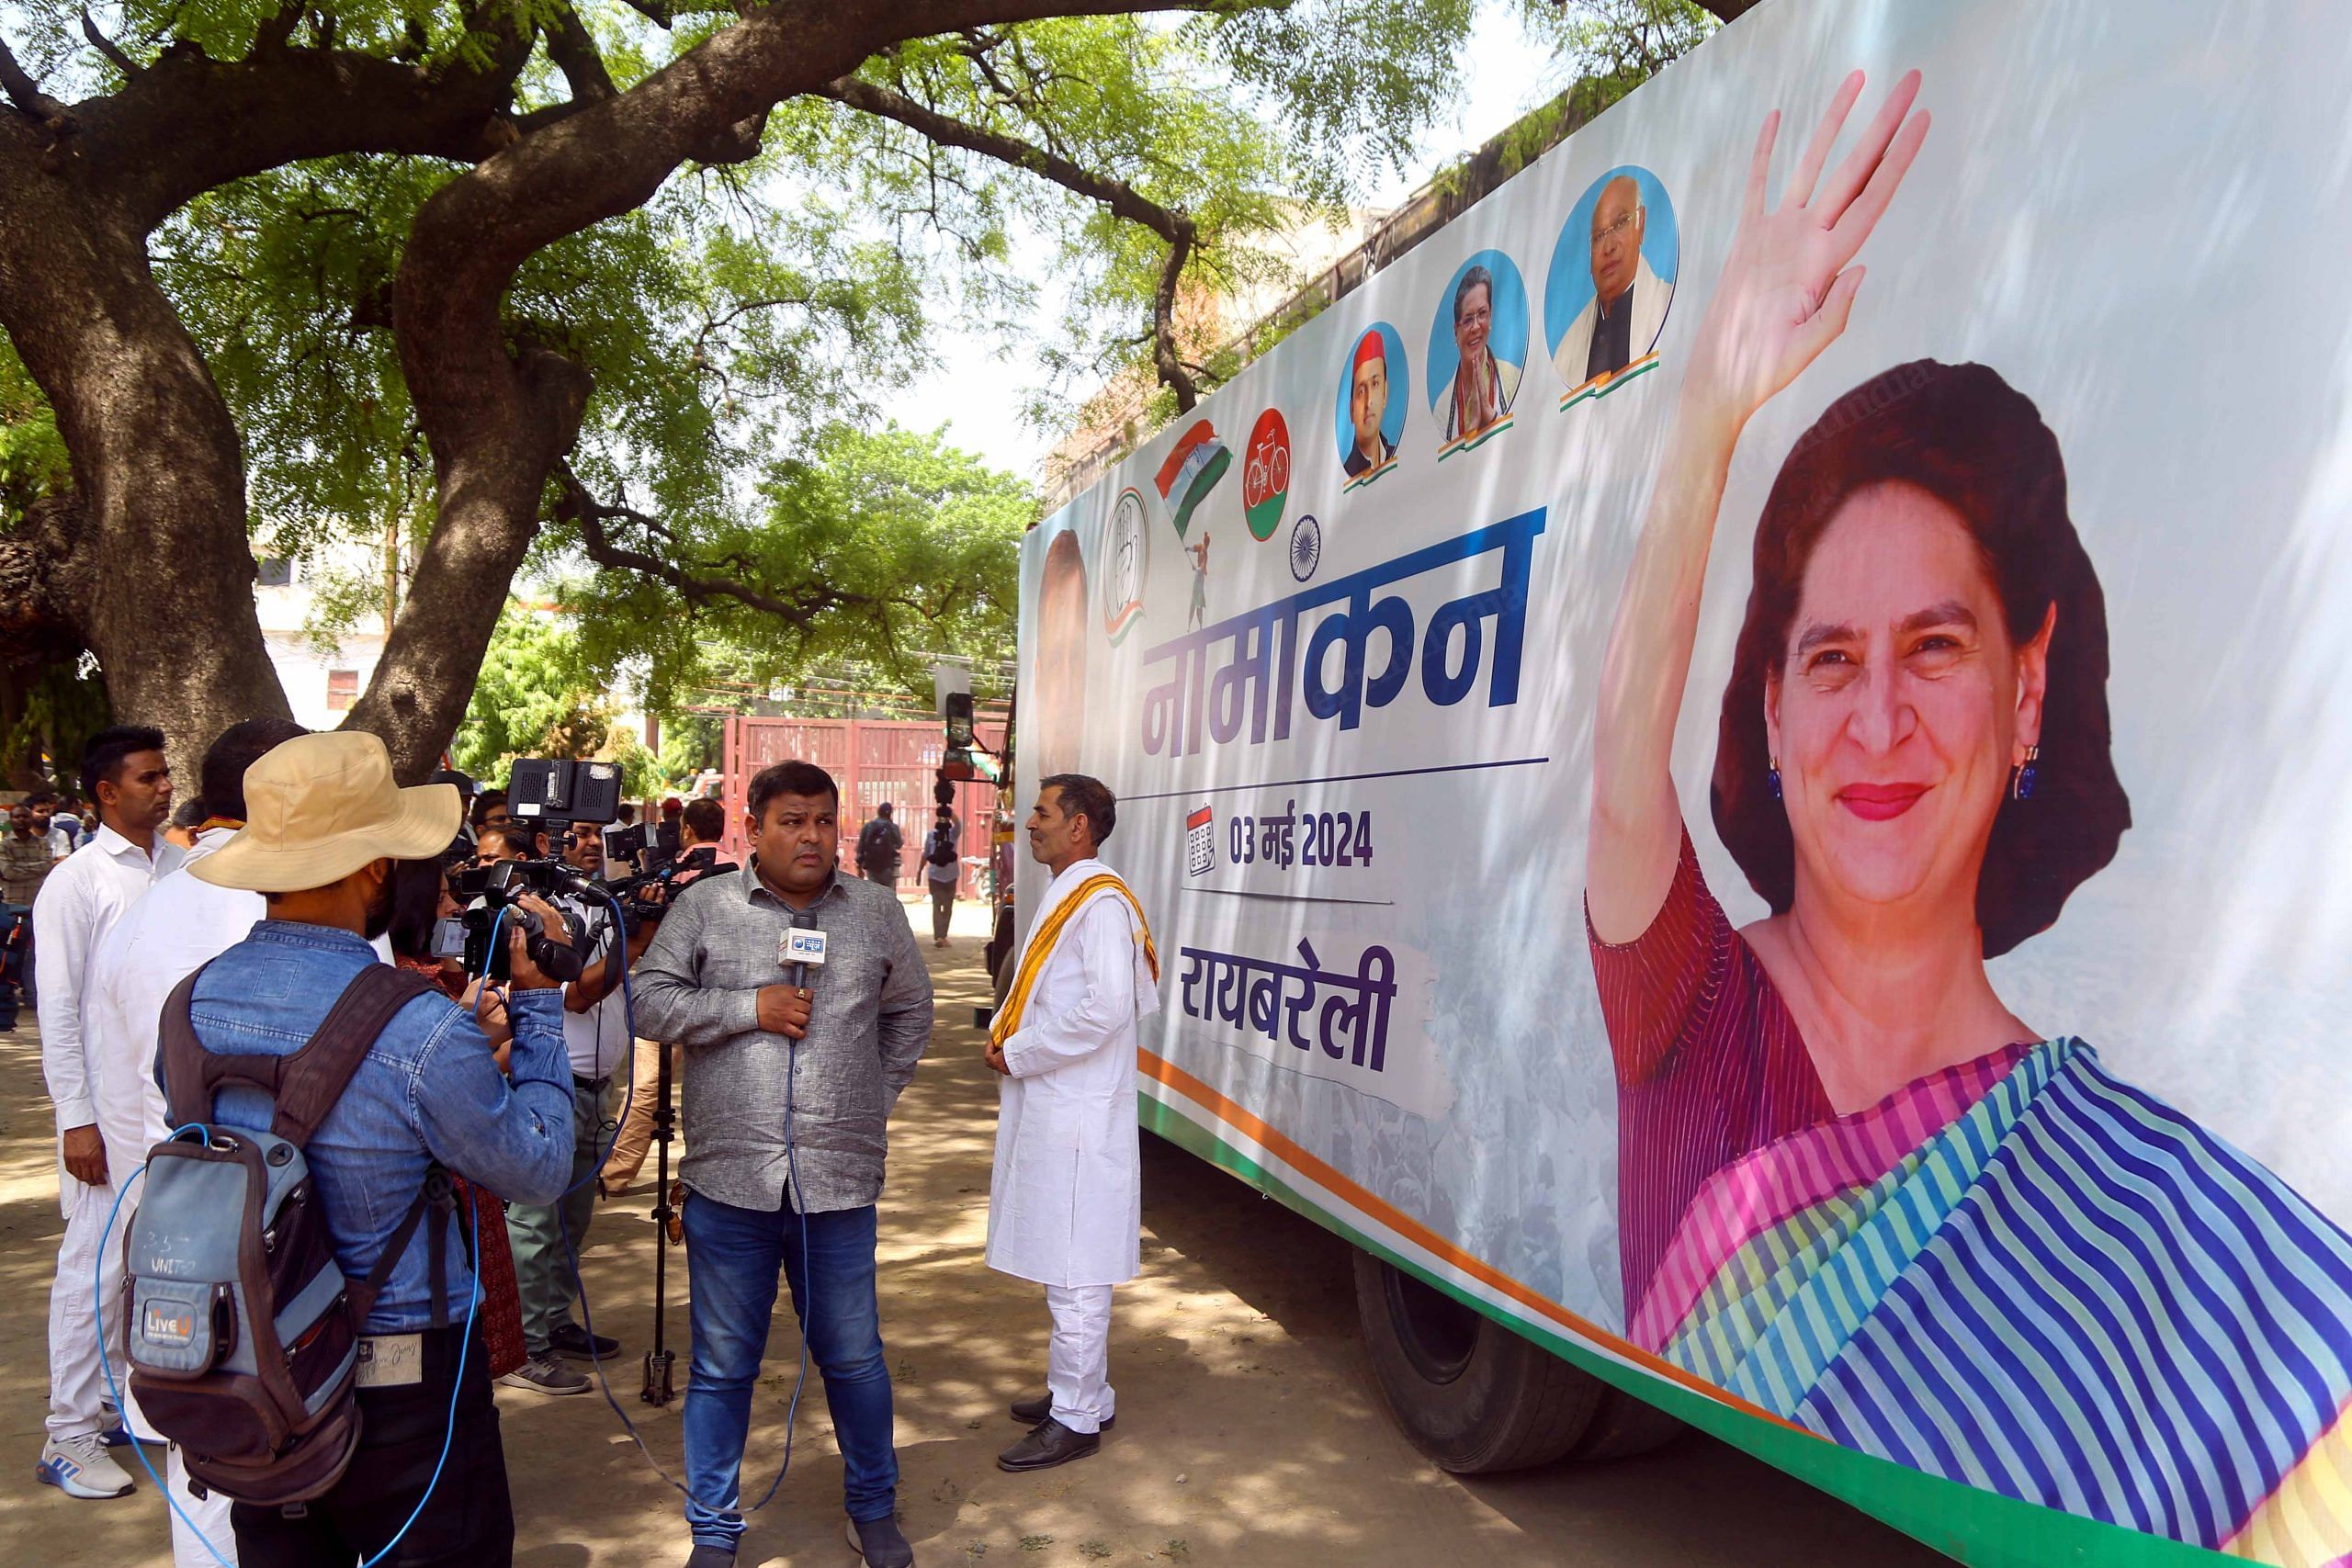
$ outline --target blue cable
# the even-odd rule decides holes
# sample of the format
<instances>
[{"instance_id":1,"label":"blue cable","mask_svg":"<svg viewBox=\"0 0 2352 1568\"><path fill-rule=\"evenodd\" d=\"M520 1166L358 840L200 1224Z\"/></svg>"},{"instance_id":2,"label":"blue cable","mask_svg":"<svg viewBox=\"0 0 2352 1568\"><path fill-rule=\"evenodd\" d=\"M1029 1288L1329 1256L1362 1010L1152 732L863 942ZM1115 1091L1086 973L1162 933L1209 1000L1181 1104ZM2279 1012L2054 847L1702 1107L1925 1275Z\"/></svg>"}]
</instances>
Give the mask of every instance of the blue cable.
<instances>
[{"instance_id":1,"label":"blue cable","mask_svg":"<svg viewBox=\"0 0 2352 1568\"><path fill-rule=\"evenodd\" d=\"M650 1467L673 1488L691 1500L688 1489L653 1457L639 1429L612 1392L601 1357L593 1355L594 1317L576 1253L559 1205L558 1219L574 1289L580 1302L583 1332L591 1338L592 1361L603 1396ZM804 1391L808 1365L808 1343L804 1314L798 1369L787 1412L786 1441L779 1471L762 1499L749 1511L757 1511L775 1497L788 1472L797 1431L797 1412ZM794 1118L797 1042L787 1045L787 1088L786 1141L788 1178L796 1197L802 1191L797 1173ZM813 1284L807 1235L807 1216L805 1205L798 1211L803 1257L803 1287L813 1311ZM630 1038L634 1041L633 991L626 964L621 974L625 1015ZM608 1143L590 1177L600 1176L614 1145ZM613 908L616 921L625 926L617 900L599 890L605 902ZM631 1099L638 1089L632 1056ZM657 1236L656 1246L666 1245L665 1237ZM574 1191L582 1182L566 1190Z\"/></svg>"},{"instance_id":2,"label":"blue cable","mask_svg":"<svg viewBox=\"0 0 2352 1568\"><path fill-rule=\"evenodd\" d=\"M476 1267L452 1390L443 1447L424 1493L399 1531L378 1553L363 1562L358 1568L376 1568L399 1544L424 1512L442 1475L453 1441L457 1409L481 1297L481 1272ZM99 1329L98 1345L102 1373L119 1409L125 1407L105 1351L103 1318L96 1306L102 1295L101 1272L107 1244L130 1187L149 1167L142 1163L119 1188L101 1236L99 1261L93 1266L94 1314ZM142 1469L178 1519L222 1568L237 1568L188 1517L145 1454L143 1443L130 1444ZM212 1146L209 1132L202 1124L191 1123L173 1131L173 1138L193 1129L203 1136L207 1148ZM479 1256L479 1219L469 1204L475 1224L471 1235L475 1255Z\"/></svg>"},{"instance_id":3,"label":"blue cable","mask_svg":"<svg viewBox=\"0 0 2352 1568\"><path fill-rule=\"evenodd\" d=\"M107 1243L125 1198L148 1168L144 1162L121 1182L101 1236L97 1260L93 1269L93 1315L98 1330L97 1342L102 1373L119 1411L127 1408L115 1381L105 1348L105 1324L99 1303L103 1298L102 1269ZM134 1441L129 1447L174 1514L222 1568L237 1568L190 1519L145 1454L143 1442ZM191 1123L173 1131L173 1138L194 1129L203 1139L207 1148L212 1146L209 1130L201 1124Z\"/></svg>"}]
</instances>

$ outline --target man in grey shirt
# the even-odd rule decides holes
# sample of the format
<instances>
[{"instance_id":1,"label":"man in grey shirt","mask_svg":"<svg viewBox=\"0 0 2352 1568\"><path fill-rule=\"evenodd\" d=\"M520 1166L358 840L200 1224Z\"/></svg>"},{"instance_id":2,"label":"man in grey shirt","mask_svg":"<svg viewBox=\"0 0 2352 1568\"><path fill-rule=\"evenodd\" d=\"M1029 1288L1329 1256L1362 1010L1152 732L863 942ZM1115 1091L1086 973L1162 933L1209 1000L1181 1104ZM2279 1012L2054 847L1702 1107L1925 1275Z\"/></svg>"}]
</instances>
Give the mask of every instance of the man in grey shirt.
<instances>
[{"instance_id":1,"label":"man in grey shirt","mask_svg":"<svg viewBox=\"0 0 2352 1568\"><path fill-rule=\"evenodd\" d=\"M751 863L741 874L698 882L677 899L632 977L641 1032L684 1045L682 1088L686 1140L684 1224L692 1275L692 1358L683 1421L693 1568L729 1568L741 1536L741 1471L753 1388L764 1352L780 1267L824 1387L843 1461L850 1542L872 1568L906 1568L914 1557L894 1519L897 1479L891 1399L875 1295L876 1203L883 1183L888 1113L927 1045L933 1023L932 984L903 908L888 888L837 874L839 789L824 770L797 760L765 768L750 782L747 805ZM787 931L797 925L824 933L823 963L797 975L783 961Z\"/></svg>"}]
</instances>

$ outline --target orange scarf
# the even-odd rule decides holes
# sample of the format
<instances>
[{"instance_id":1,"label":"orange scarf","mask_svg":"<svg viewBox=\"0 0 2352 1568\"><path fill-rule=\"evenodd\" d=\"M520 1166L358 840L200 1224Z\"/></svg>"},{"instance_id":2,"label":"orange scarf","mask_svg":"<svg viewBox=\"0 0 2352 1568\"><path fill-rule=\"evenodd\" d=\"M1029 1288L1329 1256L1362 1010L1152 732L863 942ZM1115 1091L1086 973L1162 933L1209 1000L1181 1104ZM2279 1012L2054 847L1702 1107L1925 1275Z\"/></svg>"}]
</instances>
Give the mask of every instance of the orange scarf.
<instances>
[{"instance_id":1,"label":"orange scarf","mask_svg":"<svg viewBox=\"0 0 2352 1568\"><path fill-rule=\"evenodd\" d=\"M1064 929L1093 894L1105 890L1115 891L1134 910L1147 962L1155 983L1159 976L1159 963L1145 915L1134 894L1117 875L1104 872L1086 878L1051 913L1030 942L1003 1004L997 1011L990 1032L991 1043L1001 1046L1018 1030L1029 997Z\"/></svg>"}]
</instances>

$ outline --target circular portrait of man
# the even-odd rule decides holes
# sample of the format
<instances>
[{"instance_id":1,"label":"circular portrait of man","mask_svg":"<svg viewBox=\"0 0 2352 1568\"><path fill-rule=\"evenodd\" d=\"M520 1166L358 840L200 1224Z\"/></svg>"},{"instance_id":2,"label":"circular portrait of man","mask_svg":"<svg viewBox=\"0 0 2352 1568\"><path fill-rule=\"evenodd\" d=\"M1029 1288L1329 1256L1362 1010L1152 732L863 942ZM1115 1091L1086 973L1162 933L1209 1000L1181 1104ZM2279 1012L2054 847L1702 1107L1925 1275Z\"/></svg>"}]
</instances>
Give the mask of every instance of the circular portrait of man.
<instances>
[{"instance_id":1,"label":"circular portrait of man","mask_svg":"<svg viewBox=\"0 0 2352 1568\"><path fill-rule=\"evenodd\" d=\"M1408 385L1409 374L1400 333L1386 321L1373 323L1351 340L1339 382L1334 429L1348 489L1366 483L1390 471L1403 437L1408 402L1401 389Z\"/></svg>"},{"instance_id":2,"label":"circular portrait of man","mask_svg":"<svg viewBox=\"0 0 2352 1568\"><path fill-rule=\"evenodd\" d=\"M1516 265L1499 250L1484 250L1464 260L1438 300L1430 329L1428 372L1431 409L1440 417L1443 445L1440 457L1465 449L1507 428L1521 385L1529 341L1529 308L1523 282Z\"/></svg>"},{"instance_id":3,"label":"circular portrait of man","mask_svg":"<svg viewBox=\"0 0 2352 1568\"><path fill-rule=\"evenodd\" d=\"M1086 646L1089 630L1087 576L1077 536L1066 530L1054 537L1046 548L1038 599L1034 696L1023 693L1024 705L1035 724L1036 777L1076 768L1085 708Z\"/></svg>"},{"instance_id":4,"label":"circular portrait of man","mask_svg":"<svg viewBox=\"0 0 2352 1568\"><path fill-rule=\"evenodd\" d=\"M1546 278L1545 336L1555 368L1572 394L1601 389L1629 370L1648 367L1668 311L1679 270L1679 233L1670 202L1656 175L1628 164L1606 172L1589 186L1567 215Z\"/></svg>"}]
</instances>

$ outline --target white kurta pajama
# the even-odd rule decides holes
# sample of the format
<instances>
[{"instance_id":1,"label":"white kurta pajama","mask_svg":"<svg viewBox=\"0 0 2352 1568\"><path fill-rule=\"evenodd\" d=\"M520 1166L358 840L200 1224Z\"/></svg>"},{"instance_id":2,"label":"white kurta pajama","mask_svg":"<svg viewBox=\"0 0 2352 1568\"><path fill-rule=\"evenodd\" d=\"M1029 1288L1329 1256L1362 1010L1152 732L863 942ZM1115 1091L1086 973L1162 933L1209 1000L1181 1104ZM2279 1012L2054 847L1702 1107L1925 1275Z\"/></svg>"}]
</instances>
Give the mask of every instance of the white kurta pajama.
<instances>
[{"instance_id":1,"label":"white kurta pajama","mask_svg":"<svg viewBox=\"0 0 2352 1568\"><path fill-rule=\"evenodd\" d=\"M1157 1010L1159 998L1135 911L1118 892L1096 890L1067 925L1027 996L1018 1029L1002 1044L1008 1073L1001 1084L987 1260L997 1270L1045 1284L1054 1321L1047 1370L1053 1417L1075 1432L1092 1433L1114 1414L1114 1395L1106 1379L1111 1288L1139 1272L1140 1168L1136 1111L1137 1020ZM1111 874L1099 859L1077 862L1055 878L1023 945L1022 959L1057 909L1089 878Z\"/></svg>"}]
</instances>

